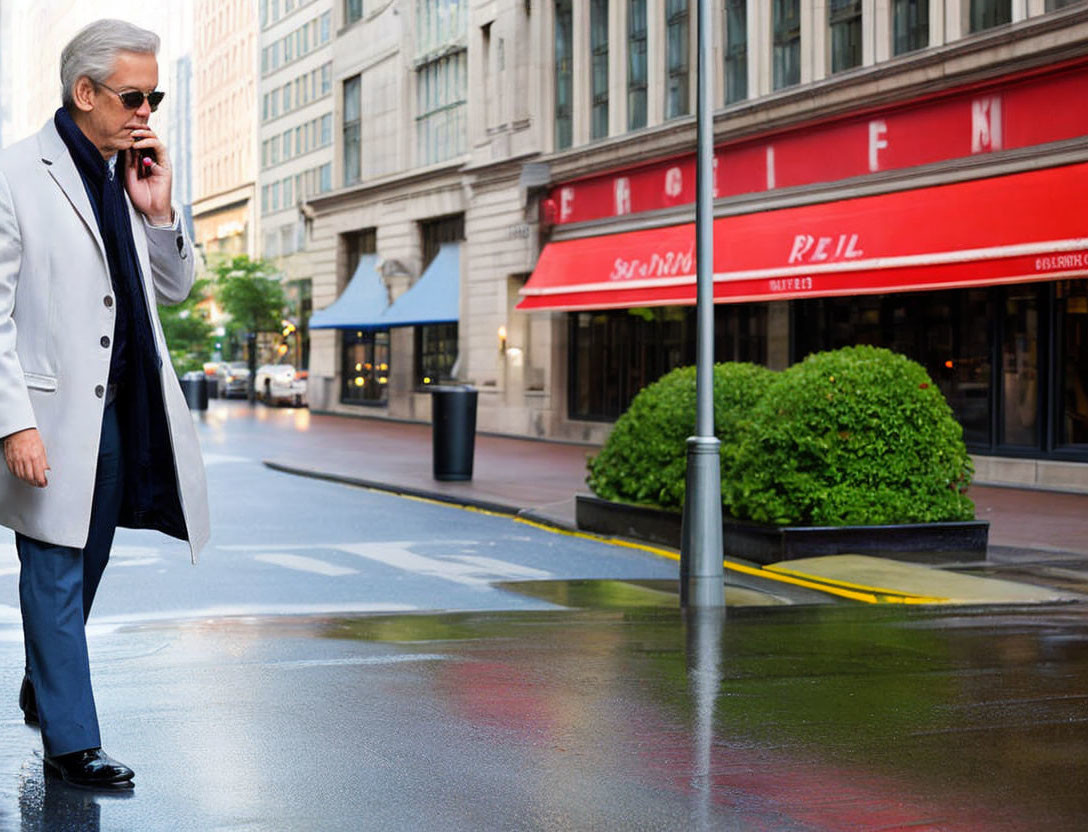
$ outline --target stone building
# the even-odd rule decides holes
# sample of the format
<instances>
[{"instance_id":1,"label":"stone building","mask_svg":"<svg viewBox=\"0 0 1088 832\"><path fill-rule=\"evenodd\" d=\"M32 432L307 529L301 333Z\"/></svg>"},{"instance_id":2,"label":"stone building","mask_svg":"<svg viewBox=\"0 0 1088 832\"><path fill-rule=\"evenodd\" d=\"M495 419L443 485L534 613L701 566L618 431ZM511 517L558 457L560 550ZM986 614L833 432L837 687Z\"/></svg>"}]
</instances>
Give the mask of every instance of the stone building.
<instances>
[{"instance_id":1,"label":"stone building","mask_svg":"<svg viewBox=\"0 0 1088 832\"><path fill-rule=\"evenodd\" d=\"M256 136L257 60L256 56L257 32L256 10L248 0L196 0L193 10L194 45L193 64L195 83L196 126L194 163L196 184L193 210L196 243L202 247L206 260L241 254L256 255L256 219L254 206L256 174L255 154Z\"/></svg>"},{"instance_id":2,"label":"stone building","mask_svg":"<svg viewBox=\"0 0 1088 832\"><path fill-rule=\"evenodd\" d=\"M694 290L695 4L685 0L421 1L338 4L334 9L335 160L332 192L311 201L315 312L310 396L316 410L421 420L429 418L428 385L450 376L480 389L479 427L488 431L598 443L641 386L694 357ZM784 367L815 350L868 342L900 350L924 364L962 421L982 481L1088 488L1088 244L1081 206L1088 179L1088 5L1058 0L722 0L714 4L716 355ZM459 289L455 311L424 302L449 283Z\"/></svg>"}]
</instances>

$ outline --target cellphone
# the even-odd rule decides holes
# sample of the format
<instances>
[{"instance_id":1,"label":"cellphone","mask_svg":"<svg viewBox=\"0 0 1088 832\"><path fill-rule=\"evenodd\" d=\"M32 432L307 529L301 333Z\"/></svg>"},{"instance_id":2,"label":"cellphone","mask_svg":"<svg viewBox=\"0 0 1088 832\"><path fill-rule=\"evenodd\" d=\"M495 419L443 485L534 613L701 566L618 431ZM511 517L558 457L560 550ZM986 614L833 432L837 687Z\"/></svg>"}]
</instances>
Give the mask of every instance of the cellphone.
<instances>
[{"instance_id":1,"label":"cellphone","mask_svg":"<svg viewBox=\"0 0 1088 832\"><path fill-rule=\"evenodd\" d=\"M155 151L150 148L145 148L138 151L137 160L137 177L140 179L150 176L151 172L151 166L145 163L144 159L150 159L152 162L157 163L157 157Z\"/></svg>"}]
</instances>

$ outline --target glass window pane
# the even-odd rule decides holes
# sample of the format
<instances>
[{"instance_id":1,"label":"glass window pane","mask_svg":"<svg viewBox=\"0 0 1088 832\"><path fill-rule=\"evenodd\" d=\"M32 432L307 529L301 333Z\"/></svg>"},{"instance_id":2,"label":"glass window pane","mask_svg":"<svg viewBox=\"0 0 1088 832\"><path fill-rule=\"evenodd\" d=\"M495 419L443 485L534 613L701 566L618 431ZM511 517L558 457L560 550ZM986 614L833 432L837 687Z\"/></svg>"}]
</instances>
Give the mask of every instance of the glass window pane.
<instances>
[{"instance_id":1,"label":"glass window pane","mask_svg":"<svg viewBox=\"0 0 1088 832\"><path fill-rule=\"evenodd\" d=\"M1039 333L1039 307L1037 287L1033 285L1009 287L1004 304L1002 344L1002 441L1009 445L1035 447L1039 446L1039 385L1040 379L1038 357Z\"/></svg>"},{"instance_id":2,"label":"glass window pane","mask_svg":"<svg viewBox=\"0 0 1088 832\"><path fill-rule=\"evenodd\" d=\"M1088 446L1088 280L1060 281L1056 286L1058 337L1058 384L1060 397L1059 412L1059 440L1062 445Z\"/></svg>"},{"instance_id":3,"label":"glass window pane","mask_svg":"<svg viewBox=\"0 0 1088 832\"><path fill-rule=\"evenodd\" d=\"M976 32L1011 22L1011 0L970 0L970 32Z\"/></svg>"},{"instance_id":4,"label":"glass window pane","mask_svg":"<svg viewBox=\"0 0 1088 832\"><path fill-rule=\"evenodd\" d=\"M689 46L690 42L688 0L666 0L667 85L665 118L669 119L688 114L690 110L689 79L690 73Z\"/></svg>"},{"instance_id":5,"label":"glass window pane","mask_svg":"<svg viewBox=\"0 0 1088 832\"><path fill-rule=\"evenodd\" d=\"M746 99L748 94L748 85L747 66L748 62L747 43L747 0L726 0L725 13L725 103L729 104Z\"/></svg>"},{"instance_id":6,"label":"glass window pane","mask_svg":"<svg viewBox=\"0 0 1088 832\"><path fill-rule=\"evenodd\" d=\"M609 33L608 0L593 0L591 8L592 95L591 137L595 139L607 137L609 131L608 114L609 99L608 95L609 75Z\"/></svg>"},{"instance_id":7,"label":"glass window pane","mask_svg":"<svg viewBox=\"0 0 1088 832\"><path fill-rule=\"evenodd\" d=\"M893 54L898 55L928 47L929 43L929 0L893 0Z\"/></svg>"},{"instance_id":8,"label":"glass window pane","mask_svg":"<svg viewBox=\"0 0 1088 832\"><path fill-rule=\"evenodd\" d=\"M573 95L573 17L571 0L557 0L555 7L555 43L554 47L555 71L555 145L558 150L570 147L572 143Z\"/></svg>"},{"instance_id":9,"label":"glass window pane","mask_svg":"<svg viewBox=\"0 0 1088 832\"><path fill-rule=\"evenodd\" d=\"M647 88L648 74L647 51L647 7L646 0L628 0L628 129L632 130L647 126Z\"/></svg>"},{"instance_id":10,"label":"glass window pane","mask_svg":"<svg viewBox=\"0 0 1088 832\"><path fill-rule=\"evenodd\" d=\"M774 88L779 89L800 83L800 0L773 0L773 72Z\"/></svg>"},{"instance_id":11,"label":"glass window pane","mask_svg":"<svg viewBox=\"0 0 1088 832\"><path fill-rule=\"evenodd\" d=\"M861 0L829 0L828 9L828 18L831 40L832 73L860 66L862 61Z\"/></svg>"}]
</instances>

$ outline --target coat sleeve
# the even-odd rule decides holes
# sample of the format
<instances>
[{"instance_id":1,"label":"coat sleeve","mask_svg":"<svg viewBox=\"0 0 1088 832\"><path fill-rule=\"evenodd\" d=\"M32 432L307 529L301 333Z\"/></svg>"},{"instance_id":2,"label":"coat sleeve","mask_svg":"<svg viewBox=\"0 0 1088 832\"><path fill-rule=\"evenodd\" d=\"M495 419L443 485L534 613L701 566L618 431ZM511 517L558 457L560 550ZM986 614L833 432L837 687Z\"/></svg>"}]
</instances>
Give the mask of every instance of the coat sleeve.
<instances>
[{"instance_id":1,"label":"coat sleeve","mask_svg":"<svg viewBox=\"0 0 1088 832\"><path fill-rule=\"evenodd\" d=\"M175 222L172 226L164 227L151 225L144 217L154 289L157 302L163 304L178 304L187 298L194 282L194 259L193 250L181 219L181 212L175 204L174 209Z\"/></svg>"},{"instance_id":2,"label":"coat sleeve","mask_svg":"<svg viewBox=\"0 0 1088 832\"><path fill-rule=\"evenodd\" d=\"M15 318L15 296L22 262L22 243L11 191L6 177L0 172L0 438L37 426L30 400L22 368L16 351L17 337Z\"/></svg>"}]
</instances>

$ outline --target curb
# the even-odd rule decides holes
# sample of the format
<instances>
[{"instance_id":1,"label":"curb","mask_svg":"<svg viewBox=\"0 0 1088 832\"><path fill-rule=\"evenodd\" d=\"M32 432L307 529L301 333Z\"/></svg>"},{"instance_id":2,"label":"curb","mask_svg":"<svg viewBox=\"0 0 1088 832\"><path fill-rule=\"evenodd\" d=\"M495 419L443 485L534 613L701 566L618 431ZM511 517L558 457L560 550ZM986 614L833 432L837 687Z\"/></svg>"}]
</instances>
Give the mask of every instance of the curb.
<instances>
[{"instance_id":1,"label":"curb","mask_svg":"<svg viewBox=\"0 0 1088 832\"><path fill-rule=\"evenodd\" d=\"M351 485L390 494L449 504L512 517L531 511L510 505L466 496L456 495L428 489L396 485L381 481L333 473L291 465L270 460L262 460L262 464L273 470L293 475ZM534 517L534 522L546 522Z\"/></svg>"}]
</instances>

